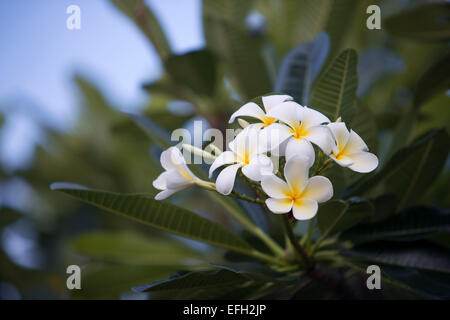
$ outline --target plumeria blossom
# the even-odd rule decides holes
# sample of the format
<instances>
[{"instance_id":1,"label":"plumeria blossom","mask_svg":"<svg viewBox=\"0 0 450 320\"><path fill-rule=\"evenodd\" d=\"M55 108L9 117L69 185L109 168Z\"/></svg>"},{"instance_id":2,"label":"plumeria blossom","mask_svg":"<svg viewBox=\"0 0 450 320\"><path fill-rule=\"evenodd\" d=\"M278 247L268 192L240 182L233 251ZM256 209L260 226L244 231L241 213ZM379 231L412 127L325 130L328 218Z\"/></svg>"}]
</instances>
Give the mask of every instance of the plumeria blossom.
<instances>
[{"instance_id":1,"label":"plumeria blossom","mask_svg":"<svg viewBox=\"0 0 450 320\"><path fill-rule=\"evenodd\" d=\"M255 103L253 102L246 103L235 112L232 115L229 121L230 124L238 117L246 116L258 119L261 122L253 124L256 128L261 128L266 127L270 125L276 121L276 119L272 117L267 116L267 113L273 108L281 104L286 101L294 99L288 95L270 95L268 96L263 96L262 99L264 110Z\"/></svg>"},{"instance_id":2,"label":"plumeria blossom","mask_svg":"<svg viewBox=\"0 0 450 320\"><path fill-rule=\"evenodd\" d=\"M330 130L322 124L331 122L328 118L321 113L292 101L288 101L271 109L267 115L283 122L284 124L278 123L274 123L265 129L269 131L277 131L280 138L280 142L285 141L285 149L284 154L287 160L296 155L303 155L309 159L308 165L311 167L315 160L315 156L314 149L311 142L317 145L327 154L329 154L334 143L332 137Z\"/></svg>"},{"instance_id":3,"label":"plumeria blossom","mask_svg":"<svg viewBox=\"0 0 450 320\"><path fill-rule=\"evenodd\" d=\"M378 158L373 154L367 151L369 150L366 144L358 134L352 130L349 131L344 122L336 122L328 124L335 140L335 144L332 149L330 156L335 162L344 167L347 167L352 170L357 172L364 173L370 172L377 168L378 164Z\"/></svg>"},{"instance_id":4,"label":"plumeria blossom","mask_svg":"<svg viewBox=\"0 0 450 320\"><path fill-rule=\"evenodd\" d=\"M267 151L267 142L260 133L260 130L249 125L239 133L234 140L229 143L230 151L226 151L219 155L210 167L209 173L210 177L217 168L229 164L226 168L221 171L216 180L216 188L218 192L227 195L232 192L237 172L242 167L242 173L251 180L260 181L263 175L268 174L272 174L273 168L273 164L269 157L263 154Z\"/></svg>"},{"instance_id":5,"label":"plumeria blossom","mask_svg":"<svg viewBox=\"0 0 450 320\"><path fill-rule=\"evenodd\" d=\"M315 216L318 209L318 203L325 202L332 198L333 194L333 188L331 183L328 178L321 176L315 176L308 179L309 165L309 159L305 157L297 155L290 158L285 165L284 171L285 181L274 175L267 175L262 177L261 184L264 191L269 197L265 202L270 211L278 214L287 213L292 210L293 216L298 220L308 220Z\"/></svg>"},{"instance_id":6,"label":"plumeria blossom","mask_svg":"<svg viewBox=\"0 0 450 320\"><path fill-rule=\"evenodd\" d=\"M198 183L202 180L195 176L187 166L185 159L178 148L174 147L171 147L161 153L160 160L161 164L165 171L158 176L158 178L153 181L153 185L156 189L161 190L155 197L156 200L161 200L167 198L176 192Z\"/></svg>"}]
</instances>

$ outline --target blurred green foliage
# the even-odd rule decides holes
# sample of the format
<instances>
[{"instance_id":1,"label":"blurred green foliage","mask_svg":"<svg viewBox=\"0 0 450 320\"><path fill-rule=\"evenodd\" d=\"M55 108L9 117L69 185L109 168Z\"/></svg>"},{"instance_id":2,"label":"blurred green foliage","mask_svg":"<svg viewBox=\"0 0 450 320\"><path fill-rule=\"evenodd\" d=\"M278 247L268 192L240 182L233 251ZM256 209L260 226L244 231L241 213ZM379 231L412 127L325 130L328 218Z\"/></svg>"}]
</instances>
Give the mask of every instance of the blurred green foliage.
<instances>
[{"instance_id":1,"label":"blurred green foliage","mask_svg":"<svg viewBox=\"0 0 450 320\"><path fill-rule=\"evenodd\" d=\"M153 281L168 279L138 288L156 298L343 298L343 292L334 292L314 283L298 293L297 288L300 275L272 270L248 257L174 237L50 191L49 186L56 181L69 181L108 192L63 190L103 209L130 215L134 213L136 219L161 229L175 230L173 224L178 222L178 234L244 253L254 246L267 254L264 245L237 228L227 211L243 213L280 242L284 240L274 219L256 207L191 189L176 195L174 199L178 212L161 208L147 194L153 194L152 182L161 171L158 158L159 152L168 145L169 132L182 126L194 116L204 117L212 127L224 129L230 114L244 102L275 90L282 63L290 70L300 66L302 72L286 73L286 77L292 77L303 102L323 112L335 120L339 115L357 131L380 158L381 169L365 176L335 168L327 174L335 185L335 199L319 209L318 224L320 231L341 241L322 244L315 258L328 270L334 268L351 283L364 279L366 264L381 264L384 277L383 298L448 298L450 265L449 242L450 172L448 162L450 113L449 109L450 61L448 50L450 26L443 16L450 11L448 3L429 4L413 1L413 7L404 7L401 2L326 0L203 0L202 15L206 44L204 49L178 55L174 54L156 17L140 0L125 1L111 0L114 7L126 15L148 39L164 65L164 74L158 81L141 85L151 95L140 115L130 115L121 112L105 98L96 85L80 74L74 75L74 84L79 90L81 116L76 127L67 134L45 127L48 138L45 147L38 147L31 167L13 174L30 185L35 195L21 212L5 207L0 208L0 229L24 219L36 228L38 246L44 257L44 267L34 270L20 267L0 248L0 280L13 284L24 298L119 298L121 293ZM302 46L324 31L329 37L328 55L320 63ZM71 264L83 265L82 290L70 292L66 287L66 267ZM369 4L380 4L383 19L381 30L367 30L365 23ZM371 59L364 70L357 61L365 61L375 49L381 49L383 57L393 53L404 65L402 71L394 70L389 61ZM173 114L168 104L180 100L195 107L193 113ZM358 84L371 75L369 66L382 70L375 78L368 78L370 86L364 94L357 93ZM257 26L248 26L246 18L255 11L263 14L264 22ZM354 287L355 295L360 298L381 298L375 294ZM195 237L189 223L208 226ZM0 179L7 182L14 175L0 170ZM138 193L119 200L114 192ZM337 214L346 218L335 224ZM308 67L319 65L315 74ZM219 264L211 271L210 261ZM287 58L291 51L299 54ZM212 236L208 228L216 230Z\"/></svg>"}]
</instances>

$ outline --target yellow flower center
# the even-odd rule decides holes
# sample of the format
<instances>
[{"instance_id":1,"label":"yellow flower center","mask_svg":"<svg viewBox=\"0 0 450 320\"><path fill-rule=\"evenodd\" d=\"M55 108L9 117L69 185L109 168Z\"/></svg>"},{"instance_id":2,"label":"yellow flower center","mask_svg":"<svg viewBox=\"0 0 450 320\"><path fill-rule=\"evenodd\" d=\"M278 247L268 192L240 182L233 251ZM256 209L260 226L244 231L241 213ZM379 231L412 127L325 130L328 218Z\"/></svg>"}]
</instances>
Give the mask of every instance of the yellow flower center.
<instances>
[{"instance_id":1,"label":"yellow flower center","mask_svg":"<svg viewBox=\"0 0 450 320\"><path fill-rule=\"evenodd\" d=\"M290 198L291 200L292 202L293 200L294 205L301 205L303 201L303 197L304 198L302 194L292 194Z\"/></svg>"},{"instance_id":2,"label":"yellow flower center","mask_svg":"<svg viewBox=\"0 0 450 320\"><path fill-rule=\"evenodd\" d=\"M272 117L264 117L262 120L262 121L264 125L264 126L268 126L273 123L274 123L276 119Z\"/></svg>"},{"instance_id":3,"label":"yellow flower center","mask_svg":"<svg viewBox=\"0 0 450 320\"><path fill-rule=\"evenodd\" d=\"M250 161L249 159L250 157L248 153L245 153L243 159L242 158L244 165L248 165Z\"/></svg>"},{"instance_id":4,"label":"yellow flower center","mask_svg":"<svg viewBox=\"0 0 450 320\"><path fill-rule=\"evenodd\" d=\"M344 149L340 150L338 151L340 152L334 153L335 158L338 160L343 160L341 159L345 156L344 152Z\"/></svg>"},{"instance_id":5,"label":"yellow flower center","mask_svg":"<svg viewBox=\"0 0 450 320\"><path fill-rule=\"evenodd\" d=\"M301 139L305 136L307 136L309 132L307 128L302 124L301 124L290 130L293 135L294 138L297 139Z\"/></svg>"},{"instance_id":6,"label":"yellow flower center","mask_svg":"<svg viewBox=\"0 0 450 320\"><path fill-rule=\"evenodd\" d=\"M186 171L182 168L177 168L179 173L184 177L189 180L193 180L192 179Z\"/></svg>"}]
</instances>

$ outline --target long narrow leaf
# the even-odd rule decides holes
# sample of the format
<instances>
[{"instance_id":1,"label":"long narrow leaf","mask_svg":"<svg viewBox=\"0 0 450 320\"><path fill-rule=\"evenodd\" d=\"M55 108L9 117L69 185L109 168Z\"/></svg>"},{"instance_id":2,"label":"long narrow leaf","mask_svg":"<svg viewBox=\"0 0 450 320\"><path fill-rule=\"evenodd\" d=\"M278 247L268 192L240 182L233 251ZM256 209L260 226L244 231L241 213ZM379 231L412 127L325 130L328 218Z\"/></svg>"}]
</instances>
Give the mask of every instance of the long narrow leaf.
<instances>
[{"instance_id":1,"label":"long narrow leaf","mask_svg":"<svg viewBox=\"0 0 450 320\"><path fill-rule=\"evenodd\" d=\"M302 104L307 105L309 101L309 93L310 87L315 77L320 70L328 55L330 43L328 35L322 31L314 40L301 44L293 49L284 57L279 70L275 86L275 92L280 92L291 95L296 101Z\"/></svg>"},{"instance_id":2,"label":"long narrow leaf","mask_svg":"<svg viewBox=\"0 0 450 320\"><path fill-rule=\"evenodd\" d=\"M321 75L313 89L311 99L310 106L326 115L333 121L341 117L344 122L350 122L355 112L357 81L357 55L354 49L347 49L340 54L330 65L328 69Z\"/></svg>"},{"instance_id":3,"label":"long narrow leaf","mask_svg":"<svg viewBox=\"0 0 450 320\"><path fill-rule=\"evenodd\" d=\"M186 209L178 207L167 202L154 200L152 197L144 195L128 194L123 194L79 188L75 188L71 185L67 185L63 183L56 183L51 186L52 190L60 191L80 200L93 205L110 212L123 215L137 221L174 234L200 241L246 254L248 254L253 250L247 243L219 225L192 212Z\"/></svg>"},{"instance_id":4,"label":"long narrow leaf","mask_svg":"<svg viewBox=\"0 0 450 320\"><path fill-rule=\"evenodd\" d=\"M356 247L350 250L345 250L340 253L354 259L397 266L414 268L441 272L450 273L450 252L425 241L405 242L384 242L380 241L369 244Z\"/></svg>"}]
</instances>

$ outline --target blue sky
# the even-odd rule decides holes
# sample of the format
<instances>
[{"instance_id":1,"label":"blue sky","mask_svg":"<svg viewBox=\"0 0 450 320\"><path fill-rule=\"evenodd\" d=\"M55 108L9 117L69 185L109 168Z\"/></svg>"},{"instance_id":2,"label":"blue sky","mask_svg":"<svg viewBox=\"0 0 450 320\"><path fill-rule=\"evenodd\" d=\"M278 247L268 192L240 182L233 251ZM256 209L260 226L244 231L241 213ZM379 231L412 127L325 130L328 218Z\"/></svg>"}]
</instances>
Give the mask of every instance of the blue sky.
<instances>
[{"instance_id":1,"label":"blue sky","mask_svg":"<svg viewBox=\"0 0 450 320\"><path fill-rule=\"evenodd\" d=\"M142 102L145 93L139 88L142 82L158 78L161 72L161 65L152 47L134 25L106 0L16 0L0 2L0 38L2 42L0 53L0 109L7 107L9 118L0 141L0 157L8 168L21 167L31 156L32 145L39 140L39 133L30 118L30 114L38 115L61 127L70 127L77 114L77 101L71 76L76 72L81 72L99 85L110 100L121 109L132 108ZM146 3L151 7L159 19L173 49L177 54L204 46L201 18L201 4L199 0L150 0ZM81 30L67 30L66 21L69 16L66 12L66 8L73 3L81 8Z\"/></svg>"}]
</instances>

